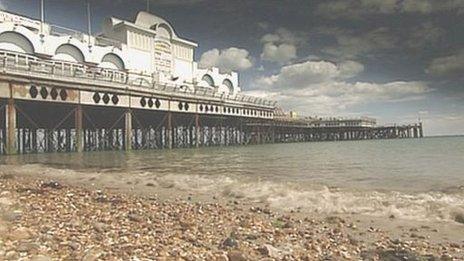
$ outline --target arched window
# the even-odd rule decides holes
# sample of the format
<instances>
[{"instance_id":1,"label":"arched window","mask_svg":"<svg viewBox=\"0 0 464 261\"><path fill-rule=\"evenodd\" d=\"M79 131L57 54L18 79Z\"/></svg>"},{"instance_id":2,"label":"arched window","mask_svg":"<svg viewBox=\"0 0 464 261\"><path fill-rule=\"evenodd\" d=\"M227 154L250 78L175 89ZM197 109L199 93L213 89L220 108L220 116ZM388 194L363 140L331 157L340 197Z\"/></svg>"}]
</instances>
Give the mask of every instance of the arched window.
<instances>
[{"instance_id":1,"label":"arched window","mask_svg":"<svg viewBox=\"0 0 464 261\"><path fill-rule=\"evenodd\" d=\"M172 35L171 30L171 29L167 24L161 23L156 26L156 35L157 37L161 37L166 39L170 39Z\"/></svg>"},{"instance_id":2,"label":"arched window","mask_svg":"<svg viewBox=\"0 0 464 261\"><path fill-rule=\"evenodd\" d=\"M124 70L125 68L125 66L123 60L117 55L112 53L108 53L103 57L101 62L98 67L111 69L118 70Z\"/></svg>"},{"instance_id":3,"label":"arched window","mask_svg":"<svg viewBox=\"0 0 464 261\"><path fill-rule=\"evenodd\" d=\"M76 46L69 44L64 44L60 46L59 46L55 52L53 59L71 62L83 63L85 59L83 53Z\"/></svg>"},{"instance_id":4,"label":"arched window","mask_svg":"<svg viewBox=\"0 0 464 261\"><path fill-rule=\"evenodd\" d=\"M232 94L234 92L234 88L232 83L229 79L225 79L222 84L228 89L230 94Z\"/></svg>"},{"instance_id":5,"label":"arched window","mask_svg":"<svg viewBox=\"0 0 464 261\"><path fill-rule=\"evenodd\" d=\"M5 32L1 34L0 35L0 49L16 52L28 54L33 54L34 52L34 48L31 42L24 36L18 33L14 32Z\"/></svg>"},{"instance_id":6,"label":"arched window","mask_svg":"<svg viewBox=\"0 0 464 261\"><path fill-rule=\"evenodd\" d=\"M206 74L202 77L202 82L203 82L207 84L207 86L213 87L215 86L213 78L210 75Z\"/></svg>"}]
</instances>

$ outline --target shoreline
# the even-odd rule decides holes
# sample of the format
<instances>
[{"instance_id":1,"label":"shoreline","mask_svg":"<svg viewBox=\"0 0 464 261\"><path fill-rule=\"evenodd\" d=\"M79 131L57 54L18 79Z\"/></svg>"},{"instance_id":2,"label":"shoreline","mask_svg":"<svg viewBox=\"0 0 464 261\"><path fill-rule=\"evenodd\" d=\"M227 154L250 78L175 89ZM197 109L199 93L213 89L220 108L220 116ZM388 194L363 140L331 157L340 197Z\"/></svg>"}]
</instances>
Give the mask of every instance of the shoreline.
<instances>
[{"instance_id":1,"label":"shoreline","mask_svg":"<svg viewBox=\"0 0 464 261\"><path fill-rule=\"evenodd\" d=\"M427 258L433 257L445 260L464 259L464 242L459 237L464 229L462 224L411 221L344 215L323 215L315 213L279 212L255 202L214 200L209 202L198 200L195 195L189 196L171 194L170 198L134 193L85 184L78 184L63 180L54 181L49 177L35 177L4 173L0 178L0 207L3 213L0 224L0 257L8 260L27 259L46 260L65 259L94 260L127 259L131 258L163 260L169 259L194 260L253 260L272 259L320 260L326 258L338 260L373 260L390 257Z\"/></svg>"}]
</instances>

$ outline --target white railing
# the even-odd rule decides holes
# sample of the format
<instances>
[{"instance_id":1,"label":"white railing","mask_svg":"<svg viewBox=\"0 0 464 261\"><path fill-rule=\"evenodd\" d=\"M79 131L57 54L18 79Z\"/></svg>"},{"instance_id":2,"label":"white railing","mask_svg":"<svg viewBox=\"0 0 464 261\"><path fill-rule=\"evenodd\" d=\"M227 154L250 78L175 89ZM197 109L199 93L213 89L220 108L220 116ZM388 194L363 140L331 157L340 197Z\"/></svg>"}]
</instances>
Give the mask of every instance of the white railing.
<instances>
[{"instance_id":1,"label":"white railing","mask_svg":"<svg viewBox=\"0 0 464 261\"><path fill-rule=\"evenodd\" d=\"M24 71L42 74L52 77L58 76L72 78L73 80L78 79L94 81L99 81L122 84L128 87L139 87L154 90L165 93L166 95L175 94L197 99L207 97L228 101L238 102L244 104L273 107L276 107L276 102L242 94L230 95L213 91L197 90L192 91L179 85L161 84L155 81L153 75L134 74L130 74L124 71L114 70L65 61L51 60L40 59L34 56L26 54L0 50L0 67L6 70Z\"/></svg>"},{"instance_id":2,"label":"white railing","mask_svg":"<svg viewBox=\"0 0 464 261\"><path fill-rule=\"evenodd\" d=\"M72 37L81 41L85 40L84 39L84 34L81 32L71 29L68 28L55 25L50 25L50 34L58 36L72 36Z\"/></svg>"}]
</instances>

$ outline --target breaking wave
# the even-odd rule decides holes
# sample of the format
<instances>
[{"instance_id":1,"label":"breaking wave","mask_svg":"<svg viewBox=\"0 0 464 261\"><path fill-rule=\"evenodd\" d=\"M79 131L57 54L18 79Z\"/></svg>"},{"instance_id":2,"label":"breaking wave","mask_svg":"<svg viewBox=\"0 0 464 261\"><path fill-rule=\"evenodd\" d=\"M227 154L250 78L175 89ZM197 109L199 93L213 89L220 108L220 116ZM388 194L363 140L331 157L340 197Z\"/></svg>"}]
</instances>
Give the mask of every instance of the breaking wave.
<instances>
[{"instance_id":1,"label":"breaking wave","mask_svg":"<svg viewBox=\"0 0 464 261\"><path fill-rule=\"evenodd\" d=\"M73 181L98 182L114 187L134 186L134 184L146 189L146 184L150 183L150 191L171 190L173 195L180 195L177 193L212 195L229 199L237 199L257 203L267 204L272 208L280 210L299 210L303 212L323 214L357 214L384 217L393 216L397 218L415 220L426 220L455 221L457 216L464 216L464 195L462 187L453 188L448 191L434 191L418 193L407 193L394 191L354 190L327 187L323 185L288 182L281 182L220 175L161 174L148 171L130 172L113 169L99 170L80 170L60 169L38 164L28 164L14 167L6 165L0 167L0 173L8 173L39 176Z\"/></svg>"}]
</instances>

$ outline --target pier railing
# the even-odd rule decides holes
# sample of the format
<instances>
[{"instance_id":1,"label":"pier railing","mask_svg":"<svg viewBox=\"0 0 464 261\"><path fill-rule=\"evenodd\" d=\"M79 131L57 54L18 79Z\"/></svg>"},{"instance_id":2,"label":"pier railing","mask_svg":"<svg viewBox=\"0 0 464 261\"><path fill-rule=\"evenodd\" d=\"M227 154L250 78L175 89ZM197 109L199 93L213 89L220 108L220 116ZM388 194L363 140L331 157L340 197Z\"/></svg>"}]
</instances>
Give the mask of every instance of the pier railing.
<instances>
[{"instance_id":1,"label":"pier railing","mask_svg":"<svg viewBox=\"0 0 464 261\"><path fill-rule=\"evenodd\" d=\"M0 68L4 73L17 74L24 76L34 76L48 79L63 80L82 83L103 85L104 87L125 90L143 90L152 92L159 95L181 97L193 99L203 99L217 101L227 101L233 103L237 103L254 106L259 106L271 108L275 107L277 102L246 95L239 94L231 95L214 91L199 90L196 88L190 89L180 85L166 84L162 84L156 81L154 75L148 75L129 73L128 72L104 68L83 64L64 61L41 59L31 55L0 50Z\"/></svg>"}]
</instances>

